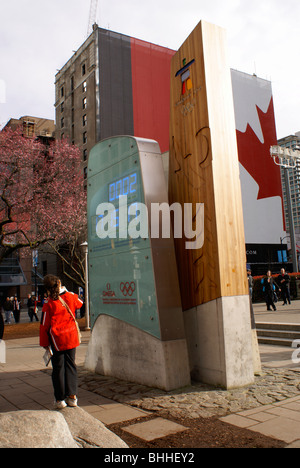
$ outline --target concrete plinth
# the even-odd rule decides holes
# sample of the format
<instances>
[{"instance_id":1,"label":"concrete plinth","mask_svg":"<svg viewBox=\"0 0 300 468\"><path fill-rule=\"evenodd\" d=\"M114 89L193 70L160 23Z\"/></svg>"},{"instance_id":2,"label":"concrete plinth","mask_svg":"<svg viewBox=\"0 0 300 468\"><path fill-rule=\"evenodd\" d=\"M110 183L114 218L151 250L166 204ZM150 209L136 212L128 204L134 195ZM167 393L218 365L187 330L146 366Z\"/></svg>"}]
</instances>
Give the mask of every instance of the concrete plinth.
<instances>
[{"instance_id":1,"label":"concrete plinth","mask_svg":"<svg viewBox=\"0 0 300 468\"><path fill-rule=\"evenodd\" d=\"M189 354L191 374L192 379L227 388L227 389L241 387L252 383L254 379L252 340L248 296L236 296L234 297L225 297L217 299L184 312L184 317Z\"/></svg>"},{"instance_id":2,"label":"concrete plinth","mask_svg":"<svg viewBox=\"0 0 300 468\"><path fill-rule=\"evenodd\" d=\"M167 391L185 386L190 384L190 378L188 364L188 353L185 339L181 339L169 341L162 341L139 329L115 318L105 315L100 315L94 326L86 358L85 367L89 370L104 375L110 375L125 380L162 389Z\"/></svg>"}]
</instances>

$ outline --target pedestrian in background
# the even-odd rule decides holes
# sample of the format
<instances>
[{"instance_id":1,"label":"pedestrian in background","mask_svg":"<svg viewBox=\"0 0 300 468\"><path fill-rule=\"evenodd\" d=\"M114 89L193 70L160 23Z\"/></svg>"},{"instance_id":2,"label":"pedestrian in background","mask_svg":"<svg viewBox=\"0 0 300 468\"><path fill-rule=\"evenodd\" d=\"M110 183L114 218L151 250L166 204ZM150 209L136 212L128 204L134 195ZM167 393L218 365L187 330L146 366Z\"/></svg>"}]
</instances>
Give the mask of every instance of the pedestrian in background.
<instances>
[{"instance_id":1,"label":"pedestrian in background","mask_svg":"<svg viewBox=\"0 0 300 468\"><path fill-rule=\"evenodd\" d=\"M28 294L27 305L28 311L28 315L31 323L33 320L34 304L31 294Z\"/></svg>"},{"instance_id":2,"label":"pedestrian in background","mask_svg":"<svg viewBox=\"0 0 300 468\"><path fill-rule=\"evenodd\" d=\"M3 308L5 312L5 323L7 324L11 324L11 319L13 312L13 304L12 300L8 297L7 296L6 300L3 305Z\"/></svg>"},{"instance_id":3,"label":"pedestrian in background","mask_svg":"<svg viewBox=\"0 0 300 468\"><path fill-rule=\"evenodd\" d=\"M83 304L80 310L80 318L84 318L85 316L85 302L84 297L81 293L79 297L79 298L83 303Z\"/></svg>"},{"instance_id":4,"label":"pedestrian in background","mask_svg":"<svg viewBox=\"0 0 300 468\"><path fill-rule=\"evenodd\" d=\"M252 275L252 273L250 269L248 269L247 272L248 281L249 291L250 297L252 301L253 290L253 286L254 282Z\"/></svg>"},{"instance_id":5,"label":"pedestrian in background","mask_svg":"<svg viewBox=\"0 0 300 468\"><path fill-rule=\"evenodd\" d=\"M18 299L16 295L13 299L13 313L15 321L15 323L19 323L20 321L20 301L19 303Z\"/></svg>"},{"instance_id":6,"label":"pedestrian in background","mask_svg":"<svg viewBox=\"0 0 300 468\"><path fill-rule=\"evenodd\" d=\"M34 296L32 297L34 306L33 311L33 316L37 322L38 320L39 322L38 313L37 315L38 309L38 301L36 297Z\"/></svg>"},{"instance_id":7,"label":"pedestrian in background","mask_svg":"<svg viewBox=\"0 0 300 468\"><path fill-rule=\"evenodd\" d=\"M272 278L272 274L270 270L268 270L267 274L261 281L262 286L263 284L263 290L268 311L271 310L271 306L275 312L277 310L274 301L275 297L274 294L276 290L276 284Z\"/></svg>"},{"instance_id":8,"label":"pedestrian in background","mask_svg":"<svg viewBox=\"0 0 300 468\"><path fill-rule=\"evenodd\" d=\"M30 294L28 294L28 298L27 303L28 313L30 320L30 322L33 322L33 318L35 317L35 321L39 321L36 310L36 306L35 297Z\"/></svg>"},{"instance_id":9,"label":"pedestrian in background","mask_svg":"<svg viewBox=\"0 0 300 468\"><path fill-rule=\"evenodd\" d=\"M281 274L278 276L277 281L279 289L280 292L281 290L281 295L283 302L282 306L283 305L287 305L287 300L291 305L290 292L290 277L286 272L284 268L281 269Z\"/></svg>"},{"instance_id":10,"label":"pedestrian in background","mask_svg":"<svg viewBox=\"0 0 300 468\"><path fill-rule=\"evenodd\" d=\"M46 302L48 298L47 297L47 293L44 293L42 301L42 306L43 306L45 302Z\"/></svg>"}]
</instances>

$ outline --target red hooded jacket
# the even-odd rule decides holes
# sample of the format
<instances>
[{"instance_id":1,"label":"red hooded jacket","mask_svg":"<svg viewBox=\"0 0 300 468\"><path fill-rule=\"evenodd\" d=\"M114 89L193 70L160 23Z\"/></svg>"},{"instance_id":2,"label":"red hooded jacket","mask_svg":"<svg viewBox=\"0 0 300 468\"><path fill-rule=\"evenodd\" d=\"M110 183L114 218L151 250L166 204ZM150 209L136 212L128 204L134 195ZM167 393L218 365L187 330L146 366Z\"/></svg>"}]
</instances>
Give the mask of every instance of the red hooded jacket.
<instances>
[{"instance_id":1,"label":"red hooded jacket","mask_svg":"<svg viewBox=\"0 0 300 468\"><path fill-rule=\"evenodd\" d=\"M77 329L75 322L68 311L59 300L54 300L50 298L43 305L40 329L40 346L45 347L52 345L56 351L63 351L75 348L79 346L79 341ZM76 294L65 291L60 296L68 305L75 318L75 311L81 308L83 303Z\"/></svg>"}]
</instances>

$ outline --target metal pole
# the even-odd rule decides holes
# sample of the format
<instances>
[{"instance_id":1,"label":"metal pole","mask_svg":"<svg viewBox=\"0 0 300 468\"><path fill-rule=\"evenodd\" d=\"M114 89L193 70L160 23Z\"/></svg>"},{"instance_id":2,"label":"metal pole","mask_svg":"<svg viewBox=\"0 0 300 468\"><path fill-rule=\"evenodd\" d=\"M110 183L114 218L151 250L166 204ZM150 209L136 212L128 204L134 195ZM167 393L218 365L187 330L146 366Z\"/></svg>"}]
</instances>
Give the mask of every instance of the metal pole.
<instances>
[{"instance_id":1,"label":"metal pole","mask_svg":"<svg viewBox=\"0 0 300 468\"><path fill-rule=\"evenodd\" d=\"M37 266L35 266L35 296L37 302Z\"/></svg>"},{"instance_id":2,"label":"metal pole","mask_svg":"<svg viewBox=\"0 0 300 468\"><path fill-rule=\"evenodd\" d=\"M90 326L89 307L89 293L88 289L89 285L88 278L88 246L86 246L85 251L85 310L86 326L86 330L90 330Z\"/></svg>"},{"instance_id":3,"label":"metal pole","mask_svg":"<svg viewBox=\"0 0 300 468\"><path fill-rule=\"evenodd\" d=\"M283 252L283 242L284 238L280 237L281 249L281 255L282 263L285 264L285 262Z\"/></svg>"},{"instance_id":4,"label":"metal pole","mask_svg":"<svg viewBox=\"0 0 300 468\"><path fill-rule=\"evenodd\" d=\"M286 194L288 211L289 225L289 229L291 244L292 257L293 267L293 272L298 272L298 264L297 257L296 242L294 224L291 196L290 189L290 185L288 168L284 167L285 184L286 188Z\"/></svg>"}]
</instances>

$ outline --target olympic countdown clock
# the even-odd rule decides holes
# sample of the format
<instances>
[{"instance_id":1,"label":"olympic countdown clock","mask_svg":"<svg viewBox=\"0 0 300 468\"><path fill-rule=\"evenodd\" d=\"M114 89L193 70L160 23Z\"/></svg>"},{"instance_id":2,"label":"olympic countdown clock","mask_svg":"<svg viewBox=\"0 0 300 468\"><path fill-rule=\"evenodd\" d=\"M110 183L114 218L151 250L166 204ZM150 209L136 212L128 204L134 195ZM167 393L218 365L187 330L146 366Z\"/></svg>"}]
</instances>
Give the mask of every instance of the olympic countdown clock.
<instances>
[{"instance_id":1,"label":"olympic countdown clock","mask_svg":"<svg viewBox=\"0 0 300 468\"><path fill-rule=\"evenodd\" d=\"M148 229L148 221L146 211L150 213L152 203L168 202L167 192L160 150L157 142L129 137L113 137L97 144L90 152L88 171L88 234L89 256L89 288L91 323L93 330L87 360L90 368L94 369L98 366L100 372L166 388L176 387L189 382L188 360L173 239L151 239ZM166 351L171 345L174 356L181 354L176 363L184 362L180 385L173 382L178 381L178 370L171 369L166 371L168 384L163 376L157 377L165 365L160 360L156 361L159 348L164 362ZM135 362L131 361L135 355Z\"/></svg>"},{"instance_id":2,"label":"olympic countdown clock","mask_svg":"<svg viewBox=\"0 0 300 468\"><path fill-rule=\"evenodd\" d=\"M128 207L134 208L138 202L145 202L141 181L141 172L137 154L132 154L131 141L122 138L103 141L92 150L89 158L88 201L89 210L88 214L89 224L89 265L91 316L92 327L100 314L111 315L141 328L158 337L160 336L155 295L154 277L152 267L149 239L130 239L127 229L123 235L120 231L120 209L125 208L128 226L137 215L128 215ZM126 196L127 203L120 207L120 199ZM105 210L110 205L114 206L115 210ZM104 213L99 214L101 206ZM107 226L103 224L107 217ZM112 229L115 235L112 237ZM101 233L101 224L103 228Z\"/></svg>"}]
</instances>

